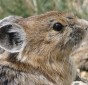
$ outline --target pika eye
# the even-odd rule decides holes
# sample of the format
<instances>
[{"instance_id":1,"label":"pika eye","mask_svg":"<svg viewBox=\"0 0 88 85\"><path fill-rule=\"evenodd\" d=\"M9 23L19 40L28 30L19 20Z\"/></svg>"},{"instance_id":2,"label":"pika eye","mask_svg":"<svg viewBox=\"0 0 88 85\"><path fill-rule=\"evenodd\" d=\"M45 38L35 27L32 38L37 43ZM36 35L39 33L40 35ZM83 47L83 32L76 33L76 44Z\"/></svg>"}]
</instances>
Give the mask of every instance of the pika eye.
<instances>
[{"instance_id":1,"label":"pika eye","mask_svg":"<svg viewBox=\"0 0 88 85\"><path fill-rule=\"evenodd\" d=\"M60 23L56 23L53 25L53 29L56 31L60 31L65 27Z\"/></svg>"}]
</instances>

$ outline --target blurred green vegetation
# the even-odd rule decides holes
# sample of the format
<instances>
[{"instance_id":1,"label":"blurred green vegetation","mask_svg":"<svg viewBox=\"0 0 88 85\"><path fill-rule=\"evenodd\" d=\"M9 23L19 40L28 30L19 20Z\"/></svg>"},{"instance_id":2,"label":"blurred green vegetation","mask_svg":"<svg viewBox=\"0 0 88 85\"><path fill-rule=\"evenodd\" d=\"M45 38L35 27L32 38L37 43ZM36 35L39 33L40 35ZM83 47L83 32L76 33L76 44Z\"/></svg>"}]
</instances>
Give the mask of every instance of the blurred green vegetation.
<instances>
[{"instance_id":1,"label":"blurred green vegetation","mask_svg":"<svg viewBox=\"0 0 88 85\"><path fill-rule=\"evenodd\" d=\"M12 15L17 15L25 17L27 17L31 15L34 15L43 13L47 11L54 10L59 10L61 11L74 13L76 15L81 18L87 19L88 21L88 0L0 0L0 18L7 17L5 16Z\"/></svg>"}]
</instances>

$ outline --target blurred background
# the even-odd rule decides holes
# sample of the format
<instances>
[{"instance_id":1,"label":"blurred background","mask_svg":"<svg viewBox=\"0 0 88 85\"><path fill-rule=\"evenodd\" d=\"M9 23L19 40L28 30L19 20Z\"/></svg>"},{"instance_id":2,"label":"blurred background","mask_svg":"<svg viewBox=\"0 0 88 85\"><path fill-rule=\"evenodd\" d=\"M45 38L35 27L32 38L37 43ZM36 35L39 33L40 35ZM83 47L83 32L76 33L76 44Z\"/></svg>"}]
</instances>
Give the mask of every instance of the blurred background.
<instances>
[{"instance_id":1,"label":"blurred background","mask_svg":"<svg viewBox=\"0 0 88 85\"><path fill-rule=\"evenodd\" d=\"M9 15L17 15L25 17L27 17L31 15L34 15L43 13L47 11L54 10L58 10L66 12L71 12L78 16L79 18L83 18L87 20L88 20L88 0L0 0L0 19Z\"/></svg>"}]
</instances>

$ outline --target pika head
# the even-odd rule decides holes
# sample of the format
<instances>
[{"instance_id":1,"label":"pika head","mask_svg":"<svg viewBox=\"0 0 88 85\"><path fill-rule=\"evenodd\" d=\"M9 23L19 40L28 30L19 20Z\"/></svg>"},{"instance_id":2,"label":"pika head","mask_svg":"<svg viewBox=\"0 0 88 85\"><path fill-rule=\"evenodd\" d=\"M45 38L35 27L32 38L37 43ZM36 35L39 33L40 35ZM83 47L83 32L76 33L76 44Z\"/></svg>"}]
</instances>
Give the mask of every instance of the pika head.
<instances>
[{"instance_id":1,"label":"pika head","mask_svg":"<svg viewBox=\"0 0 88 85\"><path fill-rule=\"evenodd\" d=\"M24 55L26 57L25 60L29 58L30 61L30 53L36 54L40 56L48 56L46 57L53 55L54 59L56 55L57 58L56 59L60 57L62 58L63 57L69 56L70 53L72 49L75 45L79 44L82 39L84 34L84 30L79 27L74 26L75 22L75 18L71 17L70 19L67 15L66 17L65 14L56 12L51 12L37 16L35 16L28 18L27 18L11 17L6 18L1 21L0 34L0 47L5 50L11 53L20 52L23 54L20 56ZM70 24L70 23L73 19L74 22ZM22 58L21 59L22 61Z\"/></svg>"},{"instance_id":2,"label":"pika head","mask_svg":"<svg viewBox=\"0 0 88 85\"><path fill-rule=\"evenodd\" d=\"M0 21L0 47L7 52L8 52L7 59L6 61L11 63L12 64L8 66L12 66L13 64L19 62L19 65L21 62L21 64L23 63L27 65L27 68L25 67L17 67L16 65L11 68L16 68L18 71L20 68L23 70L30 70L28 66L29 65L33 66L35 68L41 69L44 73L45 74L52 80L56 81L57 84L54 85L56 85L58 84L58 80L63 81L61 85L71 85L67 81L71 81L73 77L71 76L73 75L72 67L69 62L69 56L73 49L76 45L78 46L83 38L85 33L83 32L86 31L79 26L75 24L77 22L75 17L71 17L64 14L65 13L54 12L51 12L43 14L35 16L34 16L27 18L16 18L12 19L12 17L9 17ZM17 54L18 55L13 56L9 56L13 54ZM67 80L66 79L66 75L67 77L70 72L70 74ZM14 61L14 63L11 61ZM14 59L14 58L15 57L15 61ZM11 57L11 60L10 59ZM57 78L58 77L60 78Z\"/></svg>"}]
</instances>

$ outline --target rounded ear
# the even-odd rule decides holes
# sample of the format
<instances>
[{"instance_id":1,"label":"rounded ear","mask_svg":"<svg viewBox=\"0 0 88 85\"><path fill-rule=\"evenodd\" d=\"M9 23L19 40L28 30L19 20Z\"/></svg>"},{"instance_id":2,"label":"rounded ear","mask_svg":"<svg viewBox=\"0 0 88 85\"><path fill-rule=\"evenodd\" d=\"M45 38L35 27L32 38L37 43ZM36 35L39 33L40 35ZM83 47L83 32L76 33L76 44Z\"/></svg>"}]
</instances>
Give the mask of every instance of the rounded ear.
<instances>
[{"instance_id":1,"label":"rounded ear","mask_svg":"<svg viewBox=\"0 0 88 85\"><path fill-rule=\"evenodd\" d=\"M24 47L25 43L25 36L26 36L24 31L22 27L20 25L13 23L7 23L9 24L5 24L1 27L0 28L0 47L3 49L9 51L7 52L12 52L12 53L21 51Z\"/></svg>"}]
</instances>

